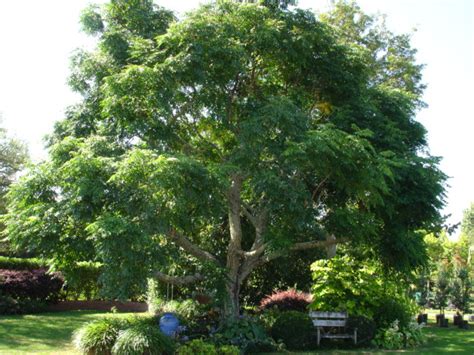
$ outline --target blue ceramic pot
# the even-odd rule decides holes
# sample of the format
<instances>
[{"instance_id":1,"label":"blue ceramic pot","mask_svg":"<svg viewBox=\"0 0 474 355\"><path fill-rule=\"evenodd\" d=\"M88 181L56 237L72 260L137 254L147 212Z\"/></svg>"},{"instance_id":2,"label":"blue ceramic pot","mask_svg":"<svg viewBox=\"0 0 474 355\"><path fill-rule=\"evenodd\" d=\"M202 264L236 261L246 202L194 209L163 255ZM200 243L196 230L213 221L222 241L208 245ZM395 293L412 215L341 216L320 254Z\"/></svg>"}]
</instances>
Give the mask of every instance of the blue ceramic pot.
<instances>
[{"instance_id":1,"label":"blue ceramic pot","mask_svg":"<svg viewBox=\"0 0 474 355\"><path fill-rule=\"evenodd\" d=\"M175 336L178 330L179 326L179 321L177 317L174 314L170 313L166 313L160 318L159 325L160 329L162 333L168 336L173 337Z\"/></svg>"}]
</instances>

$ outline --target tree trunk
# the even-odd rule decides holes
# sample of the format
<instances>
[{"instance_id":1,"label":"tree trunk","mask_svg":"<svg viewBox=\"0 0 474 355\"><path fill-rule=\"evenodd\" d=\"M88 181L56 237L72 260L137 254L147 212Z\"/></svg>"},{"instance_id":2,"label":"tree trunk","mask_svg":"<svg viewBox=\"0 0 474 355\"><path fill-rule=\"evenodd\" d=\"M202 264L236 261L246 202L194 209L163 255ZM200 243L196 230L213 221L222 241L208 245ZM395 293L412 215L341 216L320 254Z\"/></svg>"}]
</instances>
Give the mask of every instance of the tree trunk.
<instances>
[{"instance_id":1,"label":"tree trunk","mask_svg":"<svg viewBox=\"0 0 474 355\"><path fill-rule=\"evenodd\" d=\"M229 281L226 286L227 295L227 299L224 306L224 314L223 316L227 319L237 319L240 314L240 304L239 300L240 290L240 285L237 280Z\"/></svg>"},{"instance_id":2,"label":"tree trunk","mask_svg":"<svg viewBox=\"0 0 474 355\"><path fill-rule=\"evenodd\" d=\"M228 293L224 311L224 317L238 318L240 307L239 301L240 285L240 277L239 272L242 261L242 252L241 243L242 239L241 216L241 198L240 194L241 192L242 180L240 176L233 176L231 187L228 194L229 210L228 214L230 238L227 255L227 261L228 279L226 287L227 293Z\"/></svg>"}]
</instances>

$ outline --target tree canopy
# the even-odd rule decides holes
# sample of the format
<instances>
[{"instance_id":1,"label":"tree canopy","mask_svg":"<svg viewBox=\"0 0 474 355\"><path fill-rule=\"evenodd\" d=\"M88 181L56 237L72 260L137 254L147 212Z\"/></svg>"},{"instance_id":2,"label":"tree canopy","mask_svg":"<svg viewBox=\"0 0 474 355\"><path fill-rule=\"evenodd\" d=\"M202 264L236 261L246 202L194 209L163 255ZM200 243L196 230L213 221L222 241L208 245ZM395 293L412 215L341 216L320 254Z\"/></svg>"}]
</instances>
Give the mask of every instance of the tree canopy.
<instances>
[{"instance_id":1,"label":"tree canopy","mask_svg":"<svg viewBox=\"0 0 474 355\"><path fill-rule=\"evenodd\" d=\"M17 245L31 247L61 265L85 259L104 263L103 279L111 296L123 296L150 277L180 285L198 281L221 280L228 293L228 309L238 313L240 287L250 273L263 264L294 251L325 247L330 251L336 243L345 243L381 260L387 267L406 271L423 263L423 236L418 229L432 230L440 224L439 208L443 205L444 175L438 168L438 158L429 156L423 126L414 119L421 104L421 67L416 64L408 39L374 26L355 4L342 3L320 19L308 11L225 1L202 6L179 21L168 11L147 0L113 0L103 8L89 7L81 18L86 32L99 38L96 52L77 52L72 61L71 87L83 96L83 102L71 108L50 137L50 159L34 167L9 193L8 236Z\"/></svg>"}]
</instances>

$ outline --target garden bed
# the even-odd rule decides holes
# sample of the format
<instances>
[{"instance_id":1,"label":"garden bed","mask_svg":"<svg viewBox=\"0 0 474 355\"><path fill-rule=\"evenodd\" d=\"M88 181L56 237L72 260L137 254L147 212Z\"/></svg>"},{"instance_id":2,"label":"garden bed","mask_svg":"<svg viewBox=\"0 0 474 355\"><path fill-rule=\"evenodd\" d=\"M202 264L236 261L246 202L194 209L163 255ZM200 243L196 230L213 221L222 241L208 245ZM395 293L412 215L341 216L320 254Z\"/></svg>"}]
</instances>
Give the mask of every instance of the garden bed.
<instances>
[{"instance_id":1,"label":"garden bed","mask_svg":"<svg viewBox=\"0 0 474 355\"><path fill-rule=\"evenodd\" d=\"M71 343L71 337L74 330L78 329L81 325L111 313L92 311L73 311L69 312L60 312L31 315L0 316L0 354L27 354L31 353L52 354L77 354ZM424 329L429 338L428 343L416 349L402 352L413 354L443 354L448 352L458 354L474 354L474 330L471 323L471 329L467 330L459 329L457 327L439 328L431 325ZM395 353L400 352L379 351L372 349L358 349L356 350L336 350L320 351L316 353L333 354L357 353L362 354ZM114 313L114 317L130 316L126 313ZM315 352L301 352L305 354L315 354Z\"/></svg>"}]
</instances>

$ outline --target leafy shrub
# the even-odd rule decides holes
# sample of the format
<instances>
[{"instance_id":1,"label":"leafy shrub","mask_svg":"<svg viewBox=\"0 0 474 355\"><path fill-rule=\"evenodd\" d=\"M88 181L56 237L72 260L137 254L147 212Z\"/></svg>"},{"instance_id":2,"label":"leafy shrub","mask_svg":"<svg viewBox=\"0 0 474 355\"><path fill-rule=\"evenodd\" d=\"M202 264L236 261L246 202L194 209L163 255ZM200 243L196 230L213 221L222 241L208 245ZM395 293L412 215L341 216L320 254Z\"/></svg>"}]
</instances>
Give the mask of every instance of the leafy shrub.
<instances>
[{"instance_id":1,"label":"leafy shrub","mask_svg":"<svg viewBox=\"0 0 474 355\"><path fill-rule=\"evenodd\" d=\"M154 325L144 323L133 325L125 330L121 330L112 349L112 354L117 355L137 355L150 354L148 355L174 354L174 342L160 331L156 324Z\"/></svg>"},{"instance_id":2,"label":"leafy shrub","mask_svg":"<svg viewBox=\"0 0 474 355\"><path fill-rule=\"evenodd\" d=\"M102 318L102 319L87 323L76 331L73 336L73 341L76 348L84 354L93 355L107 355L111 354L112 348L116 341L120 331L126 328L129 324L128 320L124 319L110 318Z\"/></svg>"},{"instance_id":3,"label":"leafy shrub","mask_svg":"<svg viewBox=\"0 0 474 355\"><path fill-rule=\"evenodd\" d=\"M217 331L212 337L214 342L221 345L233 345L243 349L251 342L272 340L270 340L262 326L254 319L249 317L245 317L237 320L229 320L223 323Z\"/></svg>"},{"instance_id":4,"label":"leafy shrub","mask_svg":"<svg viewBox=\"0 0 474 355\"><path fill-rule=\"evenodd\" d=\"M276 309L269 309L259 313L258 318L260 323L263 326L267 333L270 333L273 326L276 321L276 319L280 316L281 312Z\"/></svg>"},{"instance_id":5,"label":"leafy shrub","mask_svg":"<svg viewBox=\"0 0 474 355\"><path fill-rule=\"evenodd\" d=\"M66 280L64 289L66 293L67 298L76 300L83 297L87 300L98 299L100 292L100 284L99 279L101 272L101 266L99 263L89 262L77 262L74 266L67 269L61 270Z\"/></svg>"},{"instance_id":6,"label":"leafy shrub","mask_svg":"<svg viewBox=\"0 0 474 355\"><path fill-rule=\"evenodd\" d=\"M411 314L416 313L416 305L405 297L406 285L393 277L386 275L383 271L380 263L373 261L367 261L363 263L347 255L345 256L337 256L328 260L319 260L312 264L313 277L314 283L312 291L315 296L310 308L320 311L346 311L351 315L355 316L359 315L373 318L386 299L393 299L407 310Z\"/></svg>"},{"instance_id":7,"label":"leafy shrub","mask_svg":"<svg viewBox=\"0 0 474 355\"><path fill-rule=\"evenodd\" d=\"M373 342L376 346L380 348L392 350L418 346L426 341L426 338L422 331L423 326L413 322L408 323L407 327L401 328L397 319L387 327L378 330Z\"/></svg>"},{"instance_id":8,"label":"leafy shrub","mask_svg":"<svg viewBox=\"0 0 474 355\"><path fill-rule=\"evenodd\" d=\"M357 329L357 345L365 345L371 341L374 337L376 332L376 323L371 319L367 317L361 316L352 316L348 318L347 327L351 329Z\"/></svg>"},{"instance_id":9,"label":"leafy shrub","mask_svg":"<svg viewBox=\"0 0 474 355\"><path fill-rule=\"evenodd\" d=\"M261 300L260 305L260 309L264 310L267 309L277 309L280 311L287 311L291 310L296 311L305 312L312 300L311 295L309 294L292 289L285 291L279 291L272 294L268 296Z\"/></svg>"},{"instance_id":10,"label":"leafy shrub","mask_svg":"<svg viewBox=\"0 0 474 355\"><path fill-rule=\"evenodd\" d=\"M289 350L296 350L305 349L311 342L312 334L314 330L313 324L308 314L295 311L290 311L286 312L282 312L273 325L271 332L273 339L277 340L282 340Z\"/></svg>"},{"instance_id":11,"label":"leafy shrub","mask_svg":"<svg viewBox=\"0 0 474 355\"><path fill-rule=\"evenodd\" d=\"M412 317L411 309L407 299L406 303L399 299L384 299L376 309L374 313L374 320L378 329L382 328L386 328L390 326L396 320L398 320L398 323L401 328L408 326Z\"/></svg>"},{"instance_id":12,"label":"leafy shrub","mask_svg":"<svg viewBox=\"0 0 474 355\"><path fill-rule=\"evenodd\" d=\"M0 256L0 269L17 270L31 270L45 268L49 265L43 260L35 258L20 258Z\"/></svg>"},{"instance_id":13,"label":"leafy shrub","mask_svg":"<svg viewBox=\"0 0 474 355\"><path fill-rule=\"evenodd\" d=\"M47 274L46 269L39 269L35 270L21 270L0 270L0 292L4 295L9 296L17 300L42 301L56 301L59 297L60 292L64 282L62 276L58 273Z\"/></svg>"},{"instance_id":14,"label":"leafy shrub","mask_svg":"<svg viewBox=\"0 0 474 355\"><path fill-rule=\"evenodd\" d=\"M390 350L401 349L404 347L404 334L402 333L397 320L388 326L390 327L379 329L377 332L373 342L377 347Z\"/></svg>"},{"instance_id":15,"label":"leafy shrub","mask_svg":"<svg viewBox=\"0 0 474 355\"><path fill-rule=\"evenodd\" d=\"M405 346L408 347L415 347L422 344L426 342L426 335L422 332L423 325L420 324L420 325L415 322L410 322L407 327L403 329L403 332L405 336Z\"/></svg>"}]
</instances>

